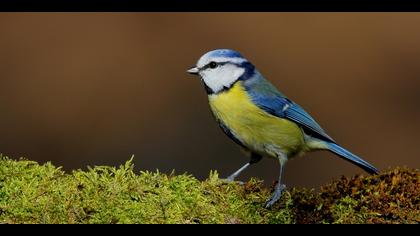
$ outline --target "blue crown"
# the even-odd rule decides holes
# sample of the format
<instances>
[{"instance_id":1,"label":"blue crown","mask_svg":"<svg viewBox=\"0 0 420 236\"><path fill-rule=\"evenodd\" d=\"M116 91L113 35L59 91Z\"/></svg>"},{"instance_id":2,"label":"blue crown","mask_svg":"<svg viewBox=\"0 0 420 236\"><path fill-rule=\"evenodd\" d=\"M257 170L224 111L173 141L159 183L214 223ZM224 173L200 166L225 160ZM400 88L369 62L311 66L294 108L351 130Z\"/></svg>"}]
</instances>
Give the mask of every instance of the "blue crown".
<instances>
[{"instance_id":1,"label":"blue crown","mask_svg":"<svg viewBox=\"0 0 420 236\"><path fill-rule=\"evenodd\" d=\"M236 58L243 58L243 57L239 52L229 49L218 49L208 52L208 55L212 57L219 57Z\"/></svg>"}]
</instances>

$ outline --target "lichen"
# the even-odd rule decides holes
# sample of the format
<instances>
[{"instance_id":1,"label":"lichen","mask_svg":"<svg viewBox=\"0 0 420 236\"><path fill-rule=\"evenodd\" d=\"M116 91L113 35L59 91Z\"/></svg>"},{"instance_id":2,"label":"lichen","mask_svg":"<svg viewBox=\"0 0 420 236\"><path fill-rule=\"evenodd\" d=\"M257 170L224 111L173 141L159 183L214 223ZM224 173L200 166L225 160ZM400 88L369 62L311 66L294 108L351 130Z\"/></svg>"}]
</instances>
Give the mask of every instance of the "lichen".
<instances>
[{"instance_id":1,"label":"lichen","mask_svg":"<svg viewBox=\"0 0 420 236\"><path fill-rule=\"evenodd\" d=\"M262 206L273 190L265 187L260 180L252 179L242 185L236 182L230 183L220 180L216 171L212 171L206 180L200 181L188 174L165 173L144 171L136 173L131 159L119 167L99 166L89 168L85 171L77 170L67 173L49 163L41 164L27 160L13 160L0 155L0 223L171 223L192 224L225 223L229 224L266 223L420 223L420 178L419 171L414 169L398 168L373 176L357 176L350 178L343 177L321 188L319 192L313 190L292 188L285 192L280 201L271 209L266 209Z\"/></svg>"}]
</instances>

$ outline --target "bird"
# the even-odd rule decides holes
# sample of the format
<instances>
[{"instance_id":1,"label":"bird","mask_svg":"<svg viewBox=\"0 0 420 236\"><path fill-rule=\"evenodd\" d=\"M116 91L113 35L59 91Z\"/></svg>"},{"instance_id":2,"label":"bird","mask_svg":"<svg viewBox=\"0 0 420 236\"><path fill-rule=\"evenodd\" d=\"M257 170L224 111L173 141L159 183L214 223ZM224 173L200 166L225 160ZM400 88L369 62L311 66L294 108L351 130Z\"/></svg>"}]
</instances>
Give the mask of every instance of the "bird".
<instances>
[{"instance_id":1,"label":"bird","mask_svg":"<svg viewBox=\"0 0 420 236\"><path fill-rule=\"evenodd\" d=\"M327 150L363 169L370 174L376 174L380 171L369 163L341 146L332 138L321 127L304 109L281 92L257 70L255 66L238 52L231 49L214 49L201 56L195 65L186 71L191 74L197 75L201 80L208 97L209 106L216 121L225 134L249 154L250 160L226 179L232 182L248 167L258 162L264 157L278 159L280 166L278 181L270 198L265 201L264 208L270 208L280 199L286 188L283 179L286 162L291 159L309 152L319 150Z\"/></svg>"}]
</instances>

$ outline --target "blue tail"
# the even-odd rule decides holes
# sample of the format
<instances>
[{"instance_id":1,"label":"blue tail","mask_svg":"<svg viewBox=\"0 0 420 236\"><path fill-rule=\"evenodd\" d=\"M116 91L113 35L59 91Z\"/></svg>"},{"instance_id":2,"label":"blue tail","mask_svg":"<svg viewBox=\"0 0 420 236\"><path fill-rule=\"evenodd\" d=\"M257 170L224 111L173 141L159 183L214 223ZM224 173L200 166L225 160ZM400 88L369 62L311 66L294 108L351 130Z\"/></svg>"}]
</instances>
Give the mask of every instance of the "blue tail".
<instances>
[{"instance_id":1,"label":"blue tail","mask_svg":"<svg viewBox=\"0 0 420 236\"><path fill-rule=\"evenodd\" d=\"M328 150L338 155L342 158L348 161L349 161L363 169L367 172L371 174L378 174L379 172L380 171L373 166L359 157L353 154L349 151L345 149L337 144L329 142L327 144L328 146Z\"/></svg>"}]
</instances>

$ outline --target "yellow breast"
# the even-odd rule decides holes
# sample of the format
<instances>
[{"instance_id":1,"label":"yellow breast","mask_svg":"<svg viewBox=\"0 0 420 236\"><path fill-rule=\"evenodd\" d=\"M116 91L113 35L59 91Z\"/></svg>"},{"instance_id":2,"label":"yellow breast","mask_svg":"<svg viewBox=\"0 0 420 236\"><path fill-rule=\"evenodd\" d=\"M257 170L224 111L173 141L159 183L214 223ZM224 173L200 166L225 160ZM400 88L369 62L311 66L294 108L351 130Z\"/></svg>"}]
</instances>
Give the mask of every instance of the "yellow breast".
<instances>
[{"instance_id":1,"label":"yellow breast","mask_svg":"<svg viewBox=\"0 0 420 236\"><path fill-rule=\"evenodd\" d=\"M232 88L227 91L216 94L209 95L209 103L214 116L230 129L231 132L247 147L253 151L266 156L277 157L281 153L285 154L290 157L300 152L304 145L303 133L297 125L289 120L280 118L269 114L255 105L251 100L249 96L242 85L240 80Z\"/></svg>"}]
</instances>

